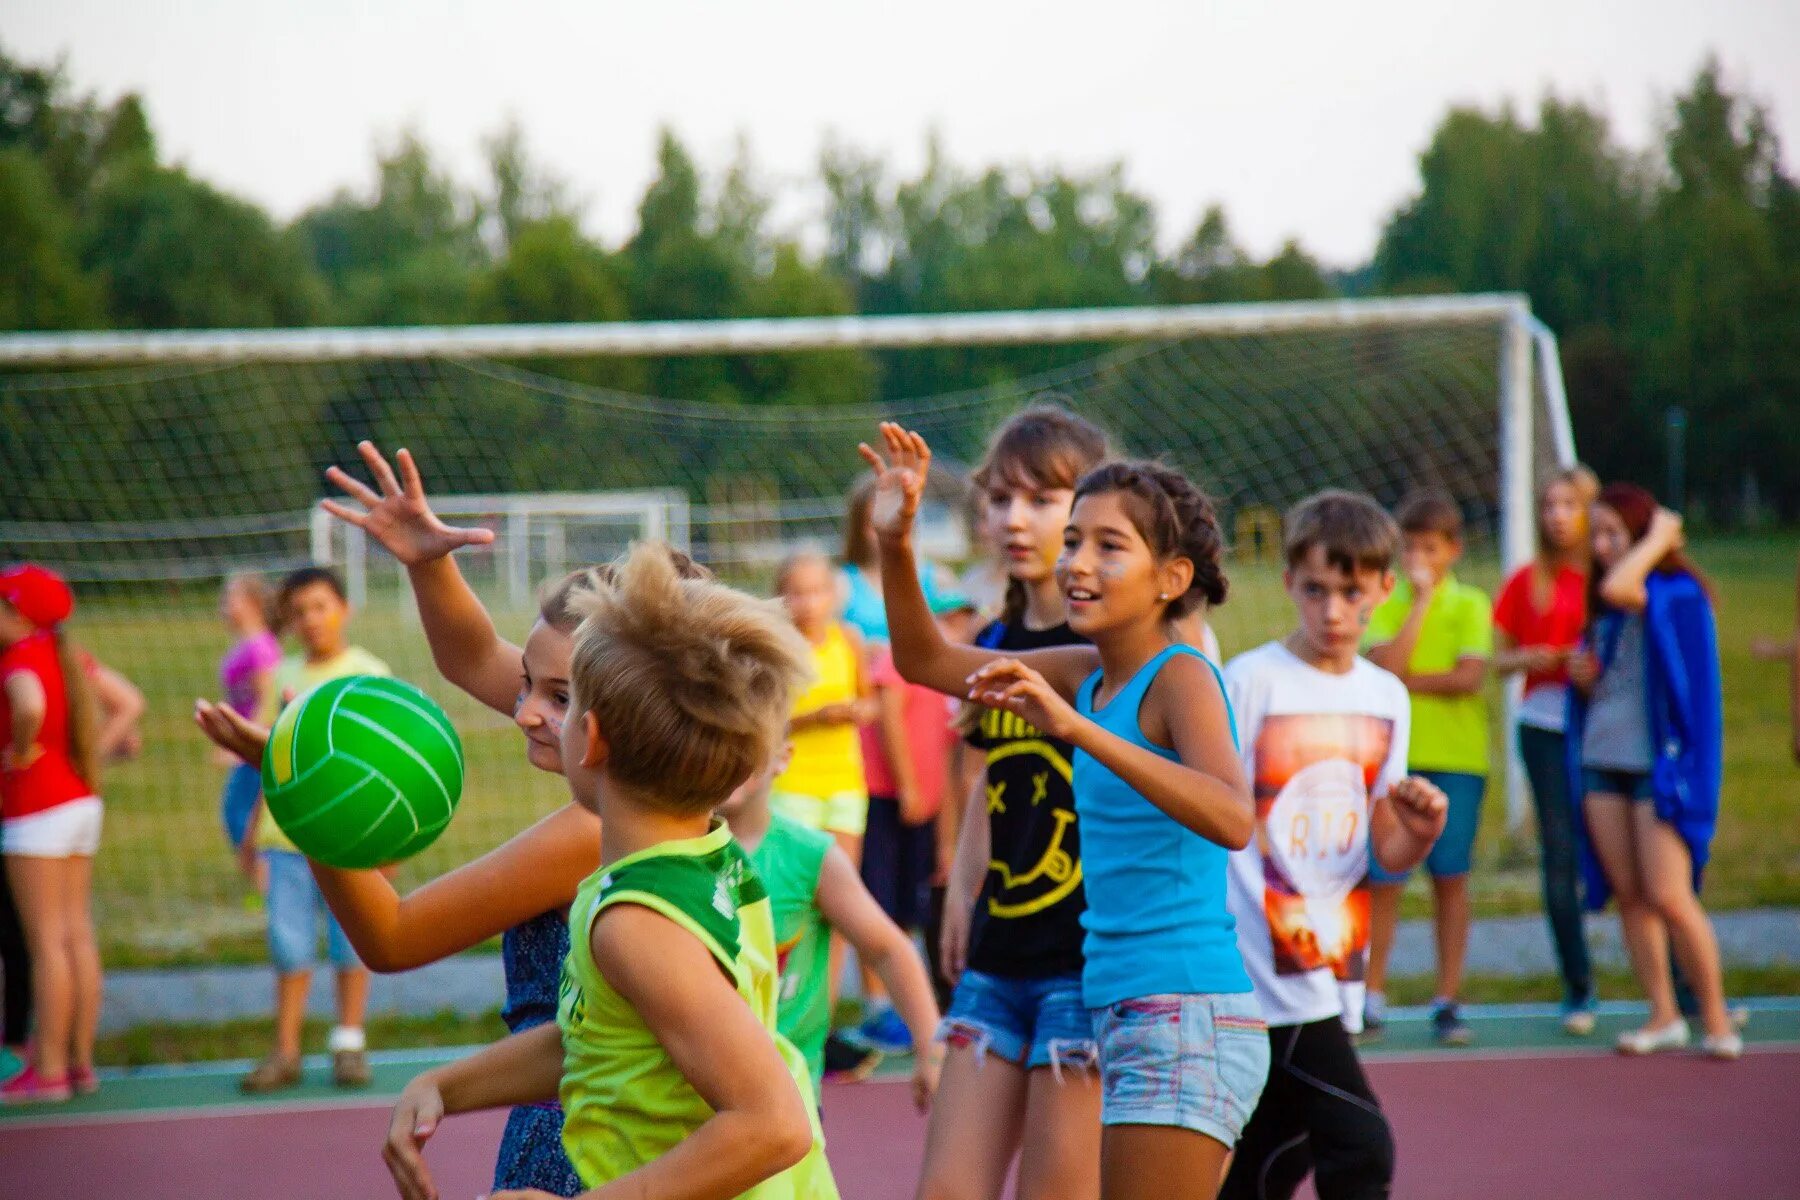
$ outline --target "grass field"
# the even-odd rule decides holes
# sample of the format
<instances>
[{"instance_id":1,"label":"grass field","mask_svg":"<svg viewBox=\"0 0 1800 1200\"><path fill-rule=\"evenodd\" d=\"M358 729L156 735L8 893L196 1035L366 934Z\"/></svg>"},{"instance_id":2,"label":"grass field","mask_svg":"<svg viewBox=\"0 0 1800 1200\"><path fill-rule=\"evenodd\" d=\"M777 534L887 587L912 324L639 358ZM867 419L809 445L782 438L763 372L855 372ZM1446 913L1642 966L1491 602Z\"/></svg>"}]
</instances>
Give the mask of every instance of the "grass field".
<instances>
[{"instance_id":1,"label":"grass field","mask_svg":"<svg viewBox=\"0 0 1800 1200\"><path fill-rule=\"evenodd\" d=\"M195 697L217 695L216 664L226 640L207 596L183 590L154 599L88 601L76 623L77 637L140 684L149 702L141 757L112 769L106 781L107 827L96 875L97 903L107 961L113 965L261 960L262 921L233 865L218 823L218 795L223 773L190 718ZM1800 774L1788 754L1786 668L1751 660L1748 644L1757 635L1782 636L1793 629L1795 538L1743 537L1705 541L1695 555L1718 582L1726 697L1726 769L1724 810L1707 881L1707 899L1712 906L1800 905ZM352 626L353 637L443 702L463 736L468 760L467 785L458 817L439 843L400 870L403 888L494 847L565 798L557 780L524 764L517 734L505 719L479 708L438 679L408 599L399 594L374 597ZM1499 790L1493 788L1484 817L1474 884L1477 915L1532 911L1538 906L1535 861L1529 838L1508 838ZM1234 571L1232 600L1214 616L1227 655L1284 631L1288 612L1274 567L1248 564ZM531 622L529 613L496 613L502 631L521 638ZM1498 575L1492 562L1467 566L1465 577L1491 591ZM1423 913L1422 890L1408 896L1409 911Z\"/></svg>"}]
</instances>

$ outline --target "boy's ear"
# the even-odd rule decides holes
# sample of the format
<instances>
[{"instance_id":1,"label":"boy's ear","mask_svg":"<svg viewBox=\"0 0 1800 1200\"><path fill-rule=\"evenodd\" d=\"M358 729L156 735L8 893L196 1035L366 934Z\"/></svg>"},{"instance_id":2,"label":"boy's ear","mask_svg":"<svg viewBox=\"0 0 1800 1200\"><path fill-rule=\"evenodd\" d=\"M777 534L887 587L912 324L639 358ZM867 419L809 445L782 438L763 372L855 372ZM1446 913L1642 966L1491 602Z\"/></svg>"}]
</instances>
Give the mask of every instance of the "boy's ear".
<instances>
[{"instance_id":1,"label":"boy's ear","mask_svg":"<svg viewBox=\"0 0 1800 1200\"><path fill-rule=\"evenodd\" d=\"M791 739L784 739L775 753L772 765L773 769L772 774L777 776L784 772L790 764L793 756L794 746Z\"/></svg>"},{"instance_id":2,"label":"boy's ear","mask_svg":"<svg viewBox=\"0 0 1800 1200\"><path fill-rule=\"evenodd\" d=\"M581 765L589 769L597 769L603 765L609 756L610 747L602 731L596 715L591 710L583 714L584 738L585 743Z\"/></svg>"}]
</instances>

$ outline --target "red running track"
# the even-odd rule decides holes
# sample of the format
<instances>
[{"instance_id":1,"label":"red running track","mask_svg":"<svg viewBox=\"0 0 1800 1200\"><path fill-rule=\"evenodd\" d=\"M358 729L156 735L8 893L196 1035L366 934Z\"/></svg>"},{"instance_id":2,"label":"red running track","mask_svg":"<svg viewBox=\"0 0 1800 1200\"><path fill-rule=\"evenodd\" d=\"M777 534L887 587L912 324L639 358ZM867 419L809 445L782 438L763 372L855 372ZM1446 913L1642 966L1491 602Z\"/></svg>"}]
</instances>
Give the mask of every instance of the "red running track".
<instances>
[{"instance_id":1,"label":"red running track","mask_svg":"<svg viewBox=\"0 0 1800 1200\"><path fill-rule=\"evenodd\" d=\"M1610 1056L1463 1058L1376 1062L1368 1068L1399 1135L1400 1167L1396 1196L1411 1200L1589 1200L1601 1196L1643 1200L1756 1200L1800 1196L1800 1123L1795 1118L1800 1050L1755 1052L1733 1065L1684 1056L1635 1061ZM135 1114L56 1125L0 1125L0 1196L149 1200L229 1197L262 1200L382 1200L395 1194L376 1153L386 1124L386 1106L240 1112L193 1110L174 1115ZM826 1088L827 1128L844 1200L909 1200L924 1126L911 1110L903 1083ZM443 1195L460 1200L486 1191L501 1119L487 1115L452 1120L429 1150Z\"/></svg>"}]
</instances>

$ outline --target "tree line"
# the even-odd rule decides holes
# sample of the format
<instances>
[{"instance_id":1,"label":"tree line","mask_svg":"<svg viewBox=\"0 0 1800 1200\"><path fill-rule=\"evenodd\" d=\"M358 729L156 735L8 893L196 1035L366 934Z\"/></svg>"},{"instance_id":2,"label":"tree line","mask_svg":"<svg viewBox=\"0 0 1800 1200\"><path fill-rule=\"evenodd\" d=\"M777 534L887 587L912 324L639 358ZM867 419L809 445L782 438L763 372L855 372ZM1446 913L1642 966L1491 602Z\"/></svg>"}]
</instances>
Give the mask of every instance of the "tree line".
<instances>
[{"instance_id":1,"label":"tree line","mask_svg":"<svg viewBox=\"0 0 1800 1200\"><path fill-rule=\"evenodd\" d=\"M1122 165L1087 172L995 165L973 170L950 161L933 139L918 171L901 176L878 157L832 138L821 147L814 184L823 214L805 238L772 220L772 194L746 144L719 170L705 171L674 132L664 130L631 235L611 246L589 234L570 187L534 157L520 128L508 124L486 139L484 176L472 186L455 180L418 136L403 133L377 150L372 185L339 191L284 224L164 158L140 97L101 98L78 90L62 66L21 62L0 51L0 329L132 329L749 317L968 311L1517 289L1559 335L1578 443L1602 475L1664 485L1670 410L1684 411L1688 494L1715 519L1731 521L1755 508L1800 517L1800 480L1783 451L1800 440L1800 190L1784 167L1768 111L1707 60L1665 108L1657 145L1643 152L1621 145L1599 107L1546 94L1533 110L1452 108L1419 157L1419 190L1388 218L1369 264L1333 272L1292 241L1266 260L1246 253L1217 206L1169 249L1152 202L1128 184ZM1054 352L948 350L899 356L855 352L536 364L586 383L720 404L855 404L979 385L1093 352L1079 346Z\"/></svg>"}]
</instances>

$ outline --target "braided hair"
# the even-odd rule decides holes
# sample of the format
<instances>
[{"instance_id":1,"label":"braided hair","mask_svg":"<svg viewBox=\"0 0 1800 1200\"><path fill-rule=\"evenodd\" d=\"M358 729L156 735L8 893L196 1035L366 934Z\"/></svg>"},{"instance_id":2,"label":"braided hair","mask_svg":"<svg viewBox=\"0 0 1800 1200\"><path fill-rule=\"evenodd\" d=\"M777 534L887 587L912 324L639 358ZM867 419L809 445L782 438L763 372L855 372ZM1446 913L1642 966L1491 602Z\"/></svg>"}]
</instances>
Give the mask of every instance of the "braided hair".
<instances>
[{"instance_id":1,"label":"braided hair","mask_svg":"<svg viewBox=\"0 0 1800 1200\"><path fill-rule=\"evenodd\" d=\"M1084 475L1075 488L1075 501L1091 495L1118 494L1123 498L1125 510L1154 556L1160 561L1182 556L1192 562L1194 574L1187 591L1168 600L1165 619L1178 621L1203 604L1216 607L1225 601L1229 585L1222 563L1224 544L1216 509L1209 497L1178 471L1151 461L1118 461L1102 465Z\"/></svg>"}]
</instances>

